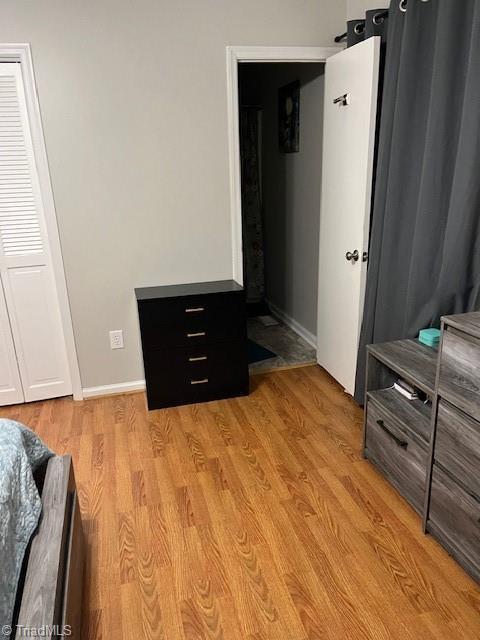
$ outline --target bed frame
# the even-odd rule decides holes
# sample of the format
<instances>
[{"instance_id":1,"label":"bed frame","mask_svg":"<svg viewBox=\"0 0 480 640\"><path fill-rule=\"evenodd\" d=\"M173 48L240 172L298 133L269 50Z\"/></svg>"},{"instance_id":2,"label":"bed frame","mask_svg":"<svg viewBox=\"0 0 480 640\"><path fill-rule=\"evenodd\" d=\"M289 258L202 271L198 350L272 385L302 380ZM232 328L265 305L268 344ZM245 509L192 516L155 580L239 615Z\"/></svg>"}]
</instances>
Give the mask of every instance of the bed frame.
<instances>
[{"instance_id":1,"label":"bed frame","mask_svg":"<svg viewBox=\"0 0 480 640\"><path fill-rule=\"evenodd\" d=\"M25 629L56 628L56 633L50 637L67 637L81 640L82 606L82 598L85 558L85 546L71 456L56 456L49 459L39 481L43 507L41 518L37 530L32 539L23 570L23 580L19 587L17 598L16 639L25 638Z\"/></svg>"}]
</instances>

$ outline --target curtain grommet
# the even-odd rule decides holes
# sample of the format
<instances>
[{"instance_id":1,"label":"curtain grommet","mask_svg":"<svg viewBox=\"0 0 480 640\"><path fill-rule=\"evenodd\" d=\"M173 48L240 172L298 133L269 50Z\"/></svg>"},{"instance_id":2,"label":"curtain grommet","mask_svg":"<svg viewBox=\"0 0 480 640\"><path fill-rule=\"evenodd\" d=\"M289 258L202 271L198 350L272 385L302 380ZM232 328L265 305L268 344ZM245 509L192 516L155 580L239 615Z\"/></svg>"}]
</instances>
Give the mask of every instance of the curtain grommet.
<instances>
[{"instance_id":1,"label":"curtain grommet","mask_svg":"<svg viewBox=\"0 0 480 640\"><path fill-rule=\"evenodd\" d=\"M380 13L373 15L372 21L375 25L379 25L383 23L385 20L385 19L381 13ZM379 16L381 17L378 17Z\"/></svg>"},{"instance_id":2,"label":"curtain grommet","mask_svg":"<svg viewBox=\"0 0 480 640\"><path fill-rule=\"evenodd\" d=\"M407 10L407 0L400 0L399 5L400 12L401 11L405 13Z\"/></svg>"},{"instance_id":3,"label":"curtain grommet","mask_svg":"<svg viewBox=\"0 0 480 640\"><path fill-rule=\"evenodd\" d=\"M360 35L365 32L365 24L363 23L359 23L354 26L354 32L356 35Z\"/></svg>"}]
</instances>

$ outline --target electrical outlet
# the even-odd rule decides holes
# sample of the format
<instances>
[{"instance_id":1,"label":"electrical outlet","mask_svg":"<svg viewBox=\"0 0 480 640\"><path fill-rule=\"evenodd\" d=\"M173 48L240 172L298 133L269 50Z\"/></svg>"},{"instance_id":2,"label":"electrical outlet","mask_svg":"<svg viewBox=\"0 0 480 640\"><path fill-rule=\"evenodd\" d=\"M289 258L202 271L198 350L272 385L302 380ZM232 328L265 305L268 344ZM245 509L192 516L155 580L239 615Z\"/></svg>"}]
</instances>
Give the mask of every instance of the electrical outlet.
<instances>
[{"instance_id":1,"label":"electrical outlet","mask_svg":"<svg viewBox=\"0 0 480 640\"><path fill-rule=\"evenodd\" d=\"M115 349L119 349L124 348L123 330L114 330L109 332L110 340L110 346L112 350Z\"/></svg>"}]
</instances>

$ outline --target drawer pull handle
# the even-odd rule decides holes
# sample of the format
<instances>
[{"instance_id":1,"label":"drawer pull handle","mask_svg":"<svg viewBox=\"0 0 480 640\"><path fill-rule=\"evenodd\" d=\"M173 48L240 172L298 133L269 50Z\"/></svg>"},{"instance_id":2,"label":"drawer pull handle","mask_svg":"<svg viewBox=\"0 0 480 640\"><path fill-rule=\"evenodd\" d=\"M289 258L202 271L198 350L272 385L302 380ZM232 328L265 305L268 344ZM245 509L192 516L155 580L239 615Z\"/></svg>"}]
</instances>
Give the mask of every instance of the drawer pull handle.
<instances>
[{"instance_id":1,"label":"drawer pull handle","mask_svg":"<svg viewBox=\"0 0 480 640\"><path fill-rule=\"evenodd\" d=\"M188 360L190 362L204 361L207 360L207 356L200 356L198 357L189 357Z\"/></svg>"},{"instance_id":2,"label":"drawer pull handle","mask_svg":"<svg viewBox=\"0 0 480 640\"><path fill-rule=\"evenodd\" d=\"M408 448L408 442L404 441L400 439L391 432L385 425L383 420L380 419L376 421L379 427L392 439L393 439L396 445L404 449Z\"/></svg>"},{"instance_id":3,"label":"drawer pull handle","mask_svg":"<svg viewBox=\"0 0 480 640\"><path fill-rule=\"evenodd\" d=\"M197 313L202 312L205 310L204 307L198 307L194 308L187 308L185 309L185 313Z\"/></svg>"},{"instance_id":4,"label":"drawer pull handle","mask_svg":"<svg viewBox=\"0 0 480 640\"><path fill-rule=\"evenodd\" d=\"M190 338L197 337L201 337L206 335L206 332L204 331L200 331L202 332L188 333L187 332L187 337Z\"/></svg>"},{"instance_id":5,"label":"drawer pull handle","mask_svg":"<svg viewBox=\"0 0 480 640\"><path fill-rule=\"evenodd\" d=\"M205 379L197 380L191 380L190 383L191 385L204 384L208 383L208 378L203 378Z\"/></svg>"}]
</instances>

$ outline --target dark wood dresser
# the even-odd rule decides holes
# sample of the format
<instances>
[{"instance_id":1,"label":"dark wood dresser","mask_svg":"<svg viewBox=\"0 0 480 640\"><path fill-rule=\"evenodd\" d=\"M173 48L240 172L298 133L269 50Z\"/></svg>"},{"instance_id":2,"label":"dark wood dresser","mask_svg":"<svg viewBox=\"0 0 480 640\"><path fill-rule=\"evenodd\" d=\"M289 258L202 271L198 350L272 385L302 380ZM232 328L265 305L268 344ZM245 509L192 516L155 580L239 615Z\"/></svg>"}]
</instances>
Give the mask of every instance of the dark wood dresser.
<instances>
[{"instance_id":1,"label":"dark wood dresser","mask_svg":"<svg viewBox=\"0 0 480 640\"><path fill-rule=\"evenodd\" d=\"M367 369L364 436L364 453L422 517L424 530L432 534L476 580L480 582L480 312L443 317L440 348L427 347L414 340L404 340L372 345L367 348ZM391 386L400 377L424 395L410 401Z\"/></svg>"},{"instance_id":2,"label":"dark wood dresser","mask_svg":"<svg viewBox=\"0 0 480 640\"><path fill-rule=\"evenodd\" d=\"M153 409L245 395L249 393L249 382L246 335L246 311L244 290L239 284L232 280L191 284L139 288L135 289L138 308L147 392L148 408Z\"/></svg>"}]
</instances>

